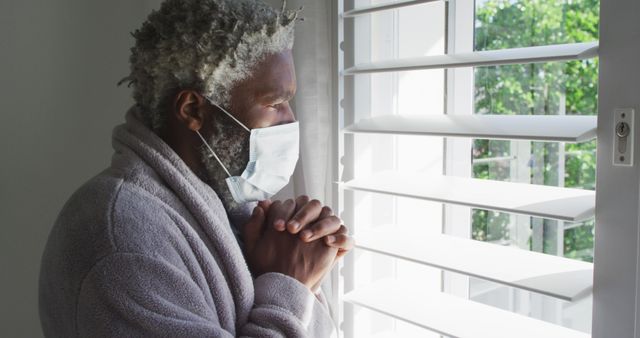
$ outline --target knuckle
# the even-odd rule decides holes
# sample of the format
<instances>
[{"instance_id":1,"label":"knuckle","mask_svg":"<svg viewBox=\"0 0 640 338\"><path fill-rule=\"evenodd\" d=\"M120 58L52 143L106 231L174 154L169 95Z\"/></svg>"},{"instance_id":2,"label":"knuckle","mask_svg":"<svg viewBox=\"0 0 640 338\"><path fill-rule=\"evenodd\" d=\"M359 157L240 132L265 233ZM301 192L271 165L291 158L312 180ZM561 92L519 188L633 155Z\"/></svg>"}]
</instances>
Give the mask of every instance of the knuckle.
<instances>
[{"instance_id":1,"label":"knuckle","mask_svg":"<svg viewBox=\"0 0 640 338\"><path fill-rule=\"evenodd\" d=\"M324 206L322 209L322 212L327 214L331 215L333 214L333 210L328 206Z\"/></svg>"},{"instance_id":2,"label":"knuckle","mask_svg":"<svg viewBox=\"0 0 640 338\"><path fill-rule=\"evenodd\" d=\"M317 223L317 229L321 229L325 231L330 230L331 230L332 233L337 231L338 228L340 223L336 220L338 218L330 217L326 219Z\"/></svg>"},{"instance_id":3,"label":"knuckle","mask_svg":"<svg viewBox=\"0 0 640 338\"><path fill-rule=\"evenodd\" d=\"M326 232L327 230L332 228L332 223L330 222L319 222L316 228L317 229L321 230Z\"/></svg>"}]
</instances>

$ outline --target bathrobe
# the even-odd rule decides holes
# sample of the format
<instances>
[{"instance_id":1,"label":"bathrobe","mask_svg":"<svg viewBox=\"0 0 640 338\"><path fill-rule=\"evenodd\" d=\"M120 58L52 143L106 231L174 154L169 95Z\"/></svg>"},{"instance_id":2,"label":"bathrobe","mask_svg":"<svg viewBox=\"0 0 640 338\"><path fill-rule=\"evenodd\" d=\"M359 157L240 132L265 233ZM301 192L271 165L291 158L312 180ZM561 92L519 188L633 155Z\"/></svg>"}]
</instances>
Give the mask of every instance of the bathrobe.
<instances>
[{"instance_id":1,"label":"bathrobe","mask_svg":"<svg viewBox=\"0 0 640 338\"><path fill-rule=\"evenodd\" d=\"M43 331L47 337L156 337L330 337L336 333L324 296L314 294L299 281L280 273L267 273L253 279L234 234L227 214L217 194L196 176L170 147L142 123L137 110L131 109L126 117L126 123L115 128L113 134L114 153L110 167L79 188L64 206L50 234L42 259L39 286L40 315Z\"/></svg>"}]
</instances>

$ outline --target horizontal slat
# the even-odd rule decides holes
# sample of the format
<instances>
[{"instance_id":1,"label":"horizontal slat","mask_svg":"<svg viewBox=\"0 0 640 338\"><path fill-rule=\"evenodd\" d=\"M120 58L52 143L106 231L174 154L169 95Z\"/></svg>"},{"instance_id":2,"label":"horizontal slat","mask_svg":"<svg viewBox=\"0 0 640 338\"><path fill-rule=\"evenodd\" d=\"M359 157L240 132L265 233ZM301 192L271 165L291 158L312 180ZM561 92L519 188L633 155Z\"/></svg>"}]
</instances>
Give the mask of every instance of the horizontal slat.
<instances>
[{"instance_id":1,"label":"horizontal slat","mask_svg":"<svg viewBox=\"0 0 640 338\"><path fill-rule=\"evenodd\" d=\"M473 159L472 162L473 165L479 165L491 163L501 162L505 162L515 160L517 160L517 156L502 156L500 157L495 157L481 158Z\"/></svg>"},{"instance_id":2,"label":"horizontal slat","mask_svg":"<svg viewBox=\"0 0 640 338\"><path fill-rule=\"evenodd\" d=\"M389 10L404 7L417 5L430 2L441 1L439 0L410 0L408 1L401 1L390 3L380 4L363 7L345 11L342 15L343 18L347 18L352 17L373 13L375 12Z\"/></svg>"},{"instance_id":3,"label":"horizontal slat","mask_svg":"<svg viewBox=\"0 0 640 338\"><path fill-rule=\"evenodd\" d=\"M458 338L571 338L587 338L591 335L489 306L442 293L427 293L423 288L399 284L392 281L382 281L346 294L343 299L350 303L365 307L447 336Z\"/></svg>"},{"instance_id":4,"label":"horizontal slat","mask_svg":"<svg viewBox=\"0 0 640 338\"><path fill-rule=\"evenodd\" d=\"M478 208L528 215L545 218L576 222L587 220L594 216L595 204L595 192L586 190L554 187L520 183L516 183L447 176L421 176L417 174L408 175L391 172L383 172L367 178L360 178L346 182L341 185L346 189L382 193L452 204L463 205Z\"/></svg>"},{"instance_id":5,"label":"horizontal slat","mask_svg":"<svg viewBox=\"0 0 640 338\"><path fill-rule=\"evenodd\" d=\"M343 75L350 75L368 73L405 71L412 70L485 66L560 61L587 59L597 56L598 48L598 42L590 42L586 43L580 43L520 48L486 51L457 54L430 56L384 61L357 65L342 72Z\"/></svg>"},{"instance_id":6,"label":"horizontal slat","mask_svg":"<svg viewBox=\"0 0 640 338\"><path fill-rule=\"evenodd\" d=\"M343 130L348 133L371 133L417 135L445 136L452 137L468 137L488 139L500 139L569 142L583 142L588 141L596 137L597 125L597 116L536 115L442 115L420 116L383 115L371 118L363 119Z\"/></svg>"},{"instance_id":7,"label":"horizontal slat","mask_svg":"<svg viewBox=\"0 0 640 338\"><path fill-rule=\"evenodd\" d=\"M408 236L404 233L393 231L388 228L383 231L356 233L355 240L358 248L455 272L539 293L569 301L575 300L589 294L592 288L593 274L593 264L585 262L472 240L443 235Z\"/></svg>"}]
</instances>

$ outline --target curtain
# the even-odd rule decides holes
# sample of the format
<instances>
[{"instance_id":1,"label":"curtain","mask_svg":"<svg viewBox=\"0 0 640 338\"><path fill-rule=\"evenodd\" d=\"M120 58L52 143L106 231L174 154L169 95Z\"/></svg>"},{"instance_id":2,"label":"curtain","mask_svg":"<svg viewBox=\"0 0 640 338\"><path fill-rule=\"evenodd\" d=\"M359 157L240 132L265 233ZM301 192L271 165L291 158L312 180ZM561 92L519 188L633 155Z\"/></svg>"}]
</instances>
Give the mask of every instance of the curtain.
<instances>
[{"instance_id":1,"label":"curtain","mask_svg":"<svg viewBox=\"0 0 640 338\"><path fill-rule=\"evenodd\" d=\"M295 8L304 7L301 15L305 20L297 24L294 48L293 52L297 79L297 93L292 103L292 107L300 124L301 145L299 162L290 184L279 194L274 198L288 198L304 194L321 201L326 205L331 205L331 183L332 150L331 129L332 123L331 100L332 73L331 64L331 1L305 0L290 0L286 2L288 8ZM277 0L269 2L274 6L281 6L281 2Z\"/></svg>"},{"instance_id":2,"label":"curtain","mask_svg":"<svg viewBox=\"0 0 640 338\"><path fill-rule=\"evenodd\" d=\"M289 9L304 7L301 15L305 20L297 24L293 51L297 82L297 93L292 103L292 108L300 124L300 159L291 182L273 199L284 199L306 194L311 198L320 200L325 205L332 205L331 195L332 155L332 113L331 102L332 84L331 1L323 0L288 0L286 5ZM334 278L326 278L322 287L329 301L332 314L336 322L337 298L333 291L338 289ZM281 0L268 0L267 2L277 8L281 7Z\"/></svg>"}]
</instances>

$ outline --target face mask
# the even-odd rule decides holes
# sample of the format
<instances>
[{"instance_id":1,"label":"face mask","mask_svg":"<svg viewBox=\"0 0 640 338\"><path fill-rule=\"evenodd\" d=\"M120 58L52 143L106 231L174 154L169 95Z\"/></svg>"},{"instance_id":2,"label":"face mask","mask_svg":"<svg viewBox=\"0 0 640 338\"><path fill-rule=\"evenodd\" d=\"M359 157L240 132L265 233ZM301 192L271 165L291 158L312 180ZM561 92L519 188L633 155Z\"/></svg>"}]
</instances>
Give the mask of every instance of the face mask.
<instances>
[{"instance_id":1,"label":"face mask","mask_svg":"<svg viewBox=\"0 0 640 338\"><path fill-rule=\"evenodd\" d=\"M265 128L258 128L250 130L228 112L216 104L212 103L247 131L250 135L250 146L249 161L241 176L232 176L206 140L197 130L196 132L212 155L226 172L228 178L225 180L233 198L238 203L244 203L264 200L272 197L286 185L294 171L299 155L299 123L297 122Z\"/></svg>"}]
</instances>

